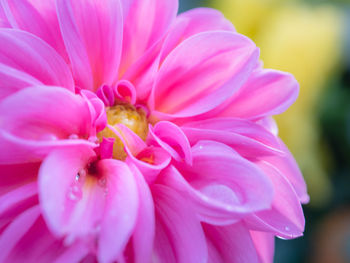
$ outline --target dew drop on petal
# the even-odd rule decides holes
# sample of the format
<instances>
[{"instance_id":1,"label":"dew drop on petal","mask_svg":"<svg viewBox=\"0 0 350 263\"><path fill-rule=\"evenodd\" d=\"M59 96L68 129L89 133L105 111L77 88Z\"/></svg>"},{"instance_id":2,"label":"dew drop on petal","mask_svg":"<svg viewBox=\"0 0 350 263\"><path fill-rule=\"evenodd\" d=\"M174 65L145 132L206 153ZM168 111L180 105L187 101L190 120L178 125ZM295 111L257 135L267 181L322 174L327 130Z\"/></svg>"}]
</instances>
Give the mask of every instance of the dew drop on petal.
<instances>
[{"instance_id":1,"label":"dew drop on petal","mask_svg":"<svg viewBox=\"0 0 350 263\"><path fill-rule=\"evenodd\" d=\"M74 139L79 139L79 136L76 134L71 134L68 138L73 140Z\"/></svg>"},{"instance_id":2,"label":"dew drop on petal","mask_svg":"<svg viewBox=\"0 0 350 263\"><path fill-rule=\"evenodd\" d=\"M104 187L106 187L106 178L102 178L98 180L98 182L99 186Z\"/></svg>"},{"instance_id":3,"label":"dew drop on petal","mask_svg":"<svg viewBox=\"0 0 350 263\"><path fill-rule=\"evenodd\" d=\"M285 228L286 231L290 231L290 229L287 225Z\"/></svg>"},{"instance_id":4,"label":"dew drop on petal","mask_svg":"<svg viewBox=\"0 0 350 263\"><path fill-rule=\"evenodd\" d=\"M68 193L68 198L72 201L79 201L82 197L82 192L80 187L76 184L71 184L73 185L69 188Z\"/></svg>"}]
</instances>

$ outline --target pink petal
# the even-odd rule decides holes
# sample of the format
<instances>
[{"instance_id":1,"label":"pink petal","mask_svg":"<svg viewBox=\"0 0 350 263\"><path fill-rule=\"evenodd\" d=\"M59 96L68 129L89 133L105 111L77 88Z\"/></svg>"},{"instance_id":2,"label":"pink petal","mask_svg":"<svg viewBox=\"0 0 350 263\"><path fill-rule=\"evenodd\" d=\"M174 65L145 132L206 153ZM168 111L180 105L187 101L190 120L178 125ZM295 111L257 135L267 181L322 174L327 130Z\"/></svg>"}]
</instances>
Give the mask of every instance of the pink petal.
<instances>
[{"instance_id":1,"label":"pink petal","mask_svg":"<svg viewBox=\"0 0 350 263\"><path fill-rule=\"evenodd\" d=\"M272 232L274 234L286 238L293 238L301 236L304 230L305 220L299 200L291 185L276 168L265 162L259 163L259 165L269 177L273 183L275 191L275 196L270 209L256 213L256 215L246 219L246 221L252 229Z\"/></svg>"},{"instance_id":2,"label":"pink petal","mask_svg":"<svg viewBox=\"0 0 350 263\"><path fill-rule=\"evenodd\" d=\"M79 96L60 88L52 87L48 88L44 86L29 88L21 91L0 102L1 122L6 123L5 130L15 135L29 139L43 140L50 135L63 139L68 137L73 134L86 139L89 135L89 129L91 129L91 117L86 102Z\"/></svg>"},{"instance_id":3,"label":"pink petal","mask_svg":"<svg viewBox=\"0 0 350 263\"><path fill-rule=\"evenodd\" d=\"M19 29L29 32L37 36L46 42L65 58L67 57L62 38L59 29L57 17L55 10L55 4L53 0L47 0L41 3L36 0L5 0L1 2L1 7L6 15L6 20L10 22L12 28Z\"/></svg>"},{"instance_id":4,"label":"pink petal","mask_svg":"<svg viewBox=\"0 0 350 263\"><path fill-rule=\"evenodd\" d=\"M115 160L110 160L106 159L99 162L98 166L101 170L101 174L105 174L107 177L107 185L108 193L106 197L106 203L103 216L101 223L101 228L99 238L99 242L97 254L98 260L101 262L110 262L115 261L122 252L128 241L136 224L139 200L138 195L138 187L135 182L135 178L127 165L123 162Z\"/></svg>"},{"instance_id":5,"label":"pink petal","mask_svg":"<svg viewBox=\"0 0 350 263\"><path fill-rule=\"evenodd\" d=\"M60 141L57 139L68 139L73 135L78 138L82 138L87 139L92 131L91 122L91 115L88 107L86 101L79 96L72 93L61 88L51 87L34 87L25 89L4 99L0 104L0 123L5 124L0 131L0 141L2 146L9 150L0 154L0 163L7 163L20 162L21 159L34 159L41 157L47 153L47 149L56 146L67 144L91 144L89 141L71 140Z\"/></svg>"},{"instance_id":6,"label":"pink petal","mask_svg":"<svg viewBox=\"0 0 350 263\"><path fill-rule=\"evenodd\" d=\"M258 257L253 242L251 238L250 233L246 227L242 223L238 223L233 225L223 227L221 226L214 226L203 224L203 228L205 232L206 237L210 240L212 244L212 249L215 251L210 251L210 253L216 253L216 258L220 255L221 260L214 262L223 263L227 262L244 263L248 262L250 263L259 262Z\"/></svg>"},{"instance_id":7,"label":"pink petal","mask_svg":"<svg viewBox=\"0 0 350 263\"><path fill-rule=\"evenodd\" d=\"M275 136L259 125L258 125L253 122L241 119L229 118L218 118L214 119L209 119L202 121L188 123L181 128L192 145L196 144L199 140L211 140L223 143L231 147L241 155L245 157L255 158L259 156L283 154L279 141Z\"/></svg>"},{"instance_id":8,"label":"pink petal","mask_svg":"<svg viewBox=\"0 0 350 263\"><path fill-rule=\"evenodd\" d=\"M91 148L95 148L98 146L96 144L87 140L81 139L77 139L57 140L57 137L49 135L47 137L43 136L42 140L30 139L24 139L20 138L0 129L0 143L3 148L8 150L7 152L3 151L0 151L0 165L5 164L5 165L10 164L16 165L20 164L24 162L37 162L41 161L44 157L54 149L63 148L74 146L87 146Z\"/></svg>"},{"instance_id":9,"label":"pink petal","mask_svg":"<svg viewBox=\"0 0 350 263\"><path fill-rule=\"evenodd\" d=\"M274 254L274 235L269 233L262 232L256 231L250 231L251 236L258 254L260 261L260 263L269 263L273 262Z\"/></svg>"},{"instance_id":10,"label":"pink petal","mask_svg":"<svg viewBox=\"0 0 350 263\"><path fill-rule=\"evenodd\" d=\"M185 12L177 16L166 37L165 42L162 48L162 54L161 61L163 61L170 52L178 45L184 40L196 34L201 33L207 31L211 31L222 30L234 32L235 30L231 22L224 17L222 13L214 9L208 8L197 8Z\"/></svg>"},{"instance_id":11,"label":"pink petal","mask_svg":"<svg viewBox=\"0 0 350 263\"><path fill-rule=\"evenodd\" d=\"M149 133L156 143L169 153L175 160L180 162L183 160L191 165L192 163L192 156L191 147L188 140L185 135L179 127L173 123L164 121L165 122L159 122L155 124L153 129L151 125L149 128Z\"/></svg>"},{"instance_id":12,"label":"pink petal","mask_svg":"<svg viewBox=\"0 0 350 263\"><path fill-rule=\"evenodd\" d=\"M293 156L288 149L280 139L281 148L284 152L284 156L270 156L263 159L269 163L277 169L288 181L293 187L301 203L305 204L309 202L309 197L307 193L307 187L298 165L295 160Z\"/></svg>"},{"instance_id":13,"label":"pink petal","mask_svg":"<svg viewBox=\"0 0 350 263\"><path fill-rule=\"evenodd\" d=\"M136 223L135 228L133 232L132 238L133 256L133 262L138 263L146 263L151 262L151 259L153 251L153 246L155 231L154 205L151 193L145 180L142 175L133 164L131 167L132 173L135 178L138 190L139 201L138 214Z\"/></svg>"},{"instance_id":14,"label":"pink petal","mask_svg":"<svg viewBox=\"0 0 350 263\"><path fill-rule=\"evenodd\" d=\"M1 79L0 84L4 90L0 94L2 98L22 88L36 84L55 85L63 87L71 91L74 91L74 83L69 68L62 58L56 52L56 51L43 41L31 34L21 31L6 29L0 29L0 43L1 41L0 52L2 55L0 58L0 73Z\"/></svg>"},{"instance_id":15,"label":"pink petal","mask_svg":"<svg viewBox=\"0 0 350 263\"><path fill-rule=\"evenodd\" d=\"M166 32L169 26L174 20L176 16L178 7L178 1L174 0L165 0L161 1L153 0L121 0L123 7L126 7L124 12L125 18L124 17L123 51L121 66L121 75L146 52L150 48L161 39Z\"/></svg>"},{"instance_id":16,"label":"pink petal","mask_svg":"<svg viewBox=\"0 0 350 263\"><path fill-rule=\"evenodd\" d=\"M4 194L19 187L29 184L35 181L41 163L22 163L24 164L6 165L0 165L0 195Z\"/></svg>"},{"instance_id":17,"label":"pink petal","mask_svg":"<svg viewBox=\"0 0 350 263\"><path fill-rule=\"evenodd\" d=\"M94 195L86 192L82 193L77 181L76 176L81 169L83 169L94 155L93 151L87 147L75 147L75 148L56 150L50 153L41 166L38 177L40 203L42 208L43 215L50 229L55 235L60 236L69 233L73 235L86 234L84 231L91 231L94 222L88 218L83 218L88 216L88 209L99 201L90 199ZM98 209L95 213L98 215ZM81 218L85 220L80 221ZM79 197L78 192L80 192Z\"/></svg>"},{"instance_id":18,"label":"pink petal","mask_svg":"<svg viewBox=\"0 0 350 263\"><path fill-rule=\"evenodd\" d=\"M25 233L14 233L13 229L11 234L16 239L16 243L8 254L6 262L26 262L30 263L43 262L62 262L62 258L67 260L63 261L69 263L77 262L84 258L89 248L83 243L74 243L71 247L67 248L63 245L61 241L54 238L48 230L42 217L39 217L39 211L38 207L33 207L33 209L27 211L18 217L9 228L9 229L22 219L24 221L19 228L23 225L26 229ZM29 215L23 216L27 213L33 214L37 213L33 219L28 216ZM25 226L29 223L32 224L27 227ZM70 258L66 259L69 254Z\"/></svg>"},{"instance_id":19,"label":"pink petal","mask_svg":"<svg viewBox=\"0 0 350 263\"><path fill-rule=\"evenodd\" d=\"M116 80L121 55L122 35L122 28L123 24L122 17L122 8L119 0L86 1L80 0L71 1L57 0L57 13L63 38L72 66L73 73L79 87L86 89L91 89L95 90L103 84L111 85Z\"/></svg>"},{"instance_id":20,"label":"pink petal","mask_svg":"<svg viewBox=\"0 0 350 263\"><path fill-rule=\"evenodd\" d=\"M11 190L5 194L0 196L0 230L11 222L20 214L34 206L38 204L37 191L37 185L33 182L34 183L25 184L21 186L14 190Z\"/></svg>"},{"instance_id":21,"label":"pink petal","mask_svg":"<svg viewBox=\"0 0 350 263\"><path fill-rule=\"evenodd\" d=\"M38 80L30 75L20 70L18 70L10 66L0 63L0 72L1 84L2 88L0 90L0 99L2 99L21 89L32 86L42 85L42 83Z\"/></svg>"},{"instance_id":22,"label":"pink petal","mask_svg":"<svg viewBox=\"0 0 350 263\"><path fill-rule=\"evenodd\" d=\"M147 147L146 143L132 131L124 125L120 124L115 128L109 125L107 126L120 138L124 145L124 149L128 156L126 161L135 165L141 172L145 178L148 183L152 183L160 172L163 169L170 163L171 159L170 155L162 148L153 146Z\"/></svg>"},{"instance_id":23,"label":"pink petal","mask_svg":"<svg viewBox=\"0 0 350 263\"><path fill-rule=\"evenodd\" d=\"M38 218L40 214L40 210L38 206L36 206L29 209L24 212L13 221L0 236L0 246L1 250L0 257L0 262L7 262L4 260L8 257L12 250L20 240L27 232L32 226ZM11 261L6 261L9 262Z\"/></svg>"},{"instance_id":24,"label":"pink petal","mask_svg":"<svg viewBox=\"0 0 350 263\"><path fill-rule=\"evenodd\" d=\"M80 262L87 256L90 251L88 247L85 244L81 243L76 243L76 244L69 246L65 251L55 258L55 259L54 263L67 263L72 262L70 263Z\"/></svg>"},{"instance_id":25,"label":"pink petal","mask_svg":"<svg viewBox=\"0 0 350 263\"><path fill-rule=\"evenodd\" d=\"M193 147L193 166L179 166L180 173L172 166L162 172L157 181L170 187L186 194L187 199L192 202L199 216L202 221L220 225L233 223L250 213L264 209L269 208L272 199L273 191L271 184L263 173L255 166L241 157L226 146L219 143L206 141L202 141Z\"/></svg>"},{"instance_id":26,"label":"pink petal","mask_svg":"<svg viewBox=\"0 0 350 263\"><path fill-rule=\"evenodd\" d=\"M207 262L207 249L205 240L201 226L188 201L177 192L163 185L152 185L152 193L155 201L156 215L156 223L155 251L154 260L156 262L169 262L188 263Z\"/></svg>"},{"instance_id":27,"label":"pink petal","mask_svg":"<svg viewBox=\"0 0 350 263\"><path fill-rule=\"evenodd\" d=\"M249 79L229 105L224 111L220 113L220 116L231 116L251 119L255 119L267 116L279 114L285 111L297 98L299 90L299 84L291 74L286 73L273 70L257 70Z\"/></svg>"},{"instance_id":28,"label":"pink petal","mask_svg":"<svg viewBox=\"0 0 350 263\"><path fill-rule=\"evenodd\" d=\"M162 64L155 84L153 88L149 104L154 119L160 119L181 118L190 117L205 113L215 108L231 97L234 93L244 82L248 77L255 64L257 63L258 51L253 43L248 39L238 34L224 31L222 32L209 32L198 34L184 41L172 51Z\"/></svg>"}]
</instances>

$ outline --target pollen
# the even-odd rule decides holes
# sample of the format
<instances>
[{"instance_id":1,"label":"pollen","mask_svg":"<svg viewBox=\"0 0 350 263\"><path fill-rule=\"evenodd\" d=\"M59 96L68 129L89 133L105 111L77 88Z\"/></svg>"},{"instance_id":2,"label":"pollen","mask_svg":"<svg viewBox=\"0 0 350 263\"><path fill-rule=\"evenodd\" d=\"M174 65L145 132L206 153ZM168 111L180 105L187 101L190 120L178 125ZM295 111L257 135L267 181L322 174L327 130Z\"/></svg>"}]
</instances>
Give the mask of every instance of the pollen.
<instances>
[{"instance_id":1,"label":"pollen","mask_svg":"<svg viewBox=\"0 0 350 263\"><path fill-rule=\"evenodd\" d=\"M122 124L129 128L143 140L146 140L148 132L148 124L147 117L145 113L142 109L136 109L133 105L127 104L119 104L114 106L106 108L107 120L108 124L114 127L118 130L117 125ZM110 129L107 127L102 131L98 135L99 140L102 141L103 137L110 138L114 138L115 140L113 147L113 158L120 160L124 160L126 158L126 154L123 143L119 137Z\"/></svg>"}]
</instances>

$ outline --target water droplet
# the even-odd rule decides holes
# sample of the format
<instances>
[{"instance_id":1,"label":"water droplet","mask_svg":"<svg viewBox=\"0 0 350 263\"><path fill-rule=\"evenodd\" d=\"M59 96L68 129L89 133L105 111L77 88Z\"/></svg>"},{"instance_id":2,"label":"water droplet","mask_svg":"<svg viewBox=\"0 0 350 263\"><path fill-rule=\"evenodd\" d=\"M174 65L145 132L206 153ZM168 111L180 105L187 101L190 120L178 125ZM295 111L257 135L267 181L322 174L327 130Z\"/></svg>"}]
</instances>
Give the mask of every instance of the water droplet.
<instances>
[{"instance_id":1,"label":"water droplet","mask_svg":"<svg viewBox=\"0 0 350 263\"><path fill-rule=\"evenodd\" d=\"M79 136L76 134L72 134L67 138L72 139L79 139Z\"/></svg>"},{"instance_id":2,"label":"water droplet","mask_svg":"<svg viewBox=\"0 0 350 263\"><path fill-rule=\"evenodd\" d=\"M73 201L79 201L82 197L82 193L81 189L78 185L74 184L69 188L68 193L68 198Z\"/></svg>"},{"instance_id":3,"label":"water droplet","mask_svg":"<svg viewBox=\"0 0 350 263\"><path fill-rule=\"evenodd\" d=\"M75 181L79 181L80 177L80 174L78 172L75 177Z\"/></svg>"},{"instance_id":4,"label":"water droplet","mask_svg":"<svg viewBox=\"0 0 350 263\"><path fill-rule=\"evenodd\" d=\"M98 180L98 182L99 186L104 187L106 186L106 178L102 178Z\"/></svg>"},{"instance_id":5,"label":"water droplet","mask_svg":"<svg viewBox=\"0 0 350 263\"><path fill-rule=\"evenodd\" d=\"M96 136L92 136L88 138L88 141L93 143L97 143L99 141L97 137Z\"/></svg>"},{"instance_id":6,"label":"water droplet","mask_svg":"<svg viewBox=\"0 0 350 263\"><path fill-rule=\"evenodd\" d=\"M200 144L199 149L203 149L203 146L201 145Z\"/></svg>"},{"instance_id":7,"label":"water droplet","mask_svg":"<svg viewBox=\"0 0 350 263\"><path fill-rule=\"evenodd\" d=\"M108 192L108 188L105 188L104 191L104 196L106 197L107 196L109 191Z\"/></svg>"},{"instance_id":8,"label":"water droplet","mask_svg":"<svg viewBox=\"0 0 350 263\"><path fill-rule=\"evenodd\" d=\"M290 229L287 225L285 228L286 231L290 231Z\"/></svg>"}]
</instances>

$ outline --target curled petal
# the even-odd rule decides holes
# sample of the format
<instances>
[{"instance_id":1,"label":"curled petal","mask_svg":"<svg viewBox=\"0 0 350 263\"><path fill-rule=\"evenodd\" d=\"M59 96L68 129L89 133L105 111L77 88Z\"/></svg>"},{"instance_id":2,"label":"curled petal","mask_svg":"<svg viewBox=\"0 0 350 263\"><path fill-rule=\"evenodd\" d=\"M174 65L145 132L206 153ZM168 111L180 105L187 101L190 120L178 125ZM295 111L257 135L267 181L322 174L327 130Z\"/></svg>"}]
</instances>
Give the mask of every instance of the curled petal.
<instances>
[{"instance_id":1,"label":"curled petal","mask_svg":"<svg viewBox=\"0 0 350 263\"><path fill-rule=\"evenodd\" d=\"M141 172L145 178L148 183L150 183L154 181L159 173L163 169L169 164L171 160L171 156L162 148L153 146L147 147L146 143L132 131L124 125L120 124L116 128L109 125L108 126L122 141L125 148L124 148L128 156L127 161L133 163Z\"/></svg>"},{"instance_id":2,"label":"curled petal","mask_svg":"<svg viewBox=\"0 0 350 263\"><path fill-rule=\"evenodd\" d=\"M274 185L275 195L271 208L264 211L259 212L245 220L252 229L272 232L274 234L286 238L293 238L301 236L304 230L305 220L299 200L292 186L278 170L266 162L261 162L259 165L269 177Z\"/></svg>"},{"instance_id":3,"label":"curled petal","mask_svg":"<svg viewBox=\"0 0 350 263\"><path fill-rule=\"evenodd\" d=\"M173 167L170 167L163 172L158 180L164 184L168 185L173 188L186 193L190 201L194 203L194 207L200 215L201 220L211 223L220 224L226 224L233 223L250 213L264 209L269 208L273 195L273 190L271 184L265 174L254 165L241 157L230 148L219 143L206 141L202 141L193 147L193 166L181 166L178 168L181 174Z\"/></svg>"},{"instance_id":4,"label":"curled petal","mask_svg":"<svg viewBox=\"0 0 350 263\"><path fill-rule=\"evenodd\" d=\"M186 162L191 165L192 163L192 156L191 147L189 142L186 136L180 128L174 124L170 122L162 121L164 122L158 122L152 129L151 125L149 128L149 132L152 137L157 143L160 146L170 154L176 161L180 161L184 160Z\"/></svg>"},{"instance_id":5,"label":"curled petal","mask_svg":"<svg viewBox=\"0 0 350 263\"><path fill-rule=\"evenodd\" d=\"M307 187L297 163L292 155L288 149L283 142L279 139L282 151L284 152L284 156L268 156L263 160L270 164L278 170L288 181L293 187L301 203L305 204L309 202L310 197L307 193Z\"/></svg>"}]
</instances>

